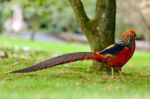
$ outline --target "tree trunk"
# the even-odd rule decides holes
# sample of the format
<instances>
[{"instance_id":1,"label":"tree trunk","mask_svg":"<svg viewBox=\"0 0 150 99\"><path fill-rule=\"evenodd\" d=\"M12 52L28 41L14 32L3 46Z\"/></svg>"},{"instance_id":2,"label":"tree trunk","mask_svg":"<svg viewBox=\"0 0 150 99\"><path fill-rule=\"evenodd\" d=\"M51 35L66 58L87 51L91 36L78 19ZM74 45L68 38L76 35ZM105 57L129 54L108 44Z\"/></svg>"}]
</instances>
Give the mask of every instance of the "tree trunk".
<instances>
[{"instance_id":1,"label":"tree trunk","mask_svg":"<svg viewBox=\"0 0 150 99\"><path fill-rule=\"evenodd\" d=\"M1 5L0 10L0 35L3 31L3 23L4 25L3 20L4 14L3 16L5 4L4 3L9 1L11 0L0 0L0 7Z\"/></svg>"},{"instance_id":2,"label":"tree trunk","mask_svg":"<svg viewBox=\"0 0 150 99\"><path fill-rule=\"evenodd\" d=\"M81 28L82 32L84 32L87 38L90 45L91 50L94 51L100 51L109 45L114 43L115 26L115 22L116 6L116 0L97 0L96 3L96 8L95 15L94 19L89 19L85 12L83 5L81 0L69 0L71 5L73 9L78 22ZM95 61L94 60L92 68L94 69L98 69L102 71L106 71L110 70L103 64Z\"/></svg>"},{"instance_id":3,"label":"tree trunk","mask_svg":"<svg viewBox=\"0 0 150 99\"><path fill-rule=\"evenodd\" d=\"M2 12L0 10L0 34L1 34L3 29L2 22Z\"/></svg>"},{"instance_id":4,"label":"tree trunk","mask_svg":"<svg viewBox=\"0 0 150 99\"><path fill-rule=\"evenodd\" d=\"M0 10L0 34L1 34L3 29L2 20L2 10ZM2 3L5 1L1 0L0 2L0 6L2 6Z\"/></svg>"},{"instance_id":5,"label":"tree trunk","mask_svg":"<svg viewBox=\"0 0 150 99\"><path fill-rule=\"evenodd\" d=\"M35 38L38 26L38 22L37 24L39 18L37 17L39 16L33 16L31 22L30 20L30 24L31 28L30 26L31 29L30 40L33 41L35 40Z\"/></svg>"}]
</instances>

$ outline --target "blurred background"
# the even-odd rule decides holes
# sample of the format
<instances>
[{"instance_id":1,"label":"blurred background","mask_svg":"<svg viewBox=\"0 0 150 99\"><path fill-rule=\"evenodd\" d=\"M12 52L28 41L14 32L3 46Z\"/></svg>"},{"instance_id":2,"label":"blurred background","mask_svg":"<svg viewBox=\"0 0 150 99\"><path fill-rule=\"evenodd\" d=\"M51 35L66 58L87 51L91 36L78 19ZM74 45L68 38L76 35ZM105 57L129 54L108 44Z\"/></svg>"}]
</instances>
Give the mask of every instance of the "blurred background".
<instances>
[{"instance_id":1,"label":"blurred background","mask_svg":"<svg viewBox=\"0 0 150 99\"><path fill-rule=\"evenodd\" d=\"M0 99L150 99L150 84L146 82L150 82L150 0L117 0L116 29L116 41L120 38L120 34L127 29L134 29L137 33L136 43L137 45L136 51L131 60L123 67L123 71L125 79L125 81L119 81L119 75L115 74L116 80L112 80L110 75L106 73L97 71L91 72L90 69L91 65L91 61L82 61L66 64L53 68L27 74L12 74L7 72L27 67L40 62L43 60L57 56L65 53L91 51L85 36L81 31L77 22L69 1L70 0L0 0ZM85 9L89 17L92 18L94 17L96 0L82 0L84 4Z\"/></svg>"},{"instance_id":2,"label":"blurred background","mask_svg":"<svg viewBox=\"0 0 150 99\"><path fill-rule=\"evenodd\" d=\"M83 33L81 33L80 29L77 23L72 9L68 1L69 0L63 0L63 2L60 0L0 0L0 36L12 36L24 39L32 40L53 41L67 41L72 42L87 43L86 37L85 37ZM119 36L121 32L131 28L136 30L138 34L137 41L137 49L140 50L145 51L149 51L150 47L150 0L117 0L117 5L116 26L116 38L119 38ZM83 0L84 5L87 13L90 18L94 17L95 9L95 4L96 0Z\"/></svg>"},{"instance_id":3,"label":"blurred background","mask_svg":"<svg viewBox=\"0 0 150 99\"><path fill-rule=\"evenodd\" d=\"M106 73L97 71L91 72L89 67L91 67L91 61L82 61L66 64L53 68L27 74L12 74L7 72L14 70L27 67L46 59L61 55L65 53L90 51L85 35L81 31L77 22L69 1L70 0L0 0L0 99L150 99L150 54L150 0L117 0L116 29L116 42L120 37L120 33L129 29L134 29L138 33L136 40L137 47L132 59L123 67L124 77L125 75L125 81L119 81L119 75L115 74L116 80L112 80L110 75ZM95 12L95 6L96 0L82 0L84 4L85 9L89 17L93 19Z\"/></svg>"}]
</instances>

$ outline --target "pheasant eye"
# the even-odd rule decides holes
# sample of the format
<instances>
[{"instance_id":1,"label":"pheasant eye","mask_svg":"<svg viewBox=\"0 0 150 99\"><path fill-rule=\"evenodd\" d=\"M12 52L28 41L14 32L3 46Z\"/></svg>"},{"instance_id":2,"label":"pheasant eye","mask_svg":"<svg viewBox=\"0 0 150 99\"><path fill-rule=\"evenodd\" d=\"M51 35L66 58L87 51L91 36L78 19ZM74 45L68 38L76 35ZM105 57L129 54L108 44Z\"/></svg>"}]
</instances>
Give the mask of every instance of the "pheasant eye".
<instances>
[{"instance_id":1,"label":"pheasant eye","mask_svg":"<svg viewBox=\"0 0 150 99\"><path fill-rule=\"evenodd\" d=\"M134 37L137 35L135 34L130 35L133 37Z\"/></svg>"},{"instance_id":2,"label":"pheasant eye","mask_svg":"<svg viewBox=\"0 0 150 99\"><path fill-rule=\"evenodd\" d=\"M122 36L126 36L123 32Z\"/></svg>"},{"instance_id":3,"label":"pheasant eye","mask_svg":"<svg viewBox=\"0 0 150 99\"><path fill-rule=\"evenodd\" d=\"M132 37L135 37L134 33L133 35L132 33Z\"/></svg>"}]
</instances>

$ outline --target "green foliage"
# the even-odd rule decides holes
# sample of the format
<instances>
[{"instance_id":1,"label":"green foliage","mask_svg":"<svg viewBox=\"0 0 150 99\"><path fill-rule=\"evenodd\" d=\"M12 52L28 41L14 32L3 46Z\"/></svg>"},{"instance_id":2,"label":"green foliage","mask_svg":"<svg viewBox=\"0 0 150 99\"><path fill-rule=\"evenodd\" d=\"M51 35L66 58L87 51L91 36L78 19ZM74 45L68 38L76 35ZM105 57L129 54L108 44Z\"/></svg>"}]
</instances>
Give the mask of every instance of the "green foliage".
<instances>
[{"instance_id":1,"label":"green foliage","mask_svg":"<svg viewBox=\"0 0 150 99\"><path fill-rule=\"evenodd\" d=\"M0 33L1 33L3 29L4 17L3 13L4 7L3 9L4 5L5 4L0 4Z\"/></svg>"},{"instance_id":2,"label":"green foliage","mask_svg":"<svg viewBox=\"0 0 150 99\"><path fill-rule=\"evenodd\" d=\"M49 30L46 32L59 32L63 31L72 32L79 32L79 28L77 24L72 10L70 4L69 6L68 0L64 0L63 2L59 0L58 1L52 0L13 0L9 2L8 2L5 7L5 11L6 15L11 13L12 6L17 4L22 8L24 15L25 18L31 27L32 28L36 30L36 31L40 29Z\"/></svg>"},{"instance_id":3,"label":"green foliage","mask_svg":"<svg viewBox=\"0 0 150 99\"><path fill-rule=\"evenodd\" d=\"M64 1L65 2L59 1L55 4L51 5L52 12L50 21L49 26L50 30L54 30L53 29L55 30L51 32L55 32L63 31L72 32L79 32L79 28L77 24L72 10L71 7L66 0Z\"/></svg>"},{"instance_id":4,"label":"green foliage","mask_svg":"<svg viewBox=\"0 0 150 99\"><path fill-rule=\"evenodd\" d=\"M68 1L69 0L62 0L64 1L58 0L12 0L9 2L5 2L5 8L3 12L4 16L7 17L3 20L6 20L7 18L12 16L12 6L17 4L22 8L24 15L25 18L31 27L32 29L36 29L33 31L42 30L47 30L47 32L74 32L79 33L80 31L79 27L77 23L72 9ZM86 12L87 12L89 17L94 17L95 7L95 1L93 1L83 0L83 1L85 8Z\"/></svg>"},{"instance_id":5,"label":"green foliage","mask_svg":"<svg viewBox=\"0 0 150 99\"><path fill-rule=\"evenodd\" d=\"M90 65L90 62L77 62L59 66L45 70L40 71L27 74L13 74L5 73L11 70L15 70L21 68L37 63L45 59L50 58L56 56L49 52L50 50L56 51L60 51L60 53L64 53L76 51L84 51L88 50L89 51L88 47L82 45L61 43L48 42L44 42L34 41L35 42L6 37L0 37L0 45L1 45L0 49L8 52L10 58L1 60L0 65L0 88L1 94L0 92L1 99L28 99L38 98L43 99L43 98L56 99L101 99L99 98L106 99L149 99L150 97L149 93L150 89L150 84L147 82L150 82L150 70L149 65L150 53L146 52L136 52L132 59L123 67L124 77L125 75L125 81L120 81L118 76L116 73L117 80L112 81L111 76L104 73L96 72L88 72L87 70ZM28 46L31 50L27 52L20 49L14 49L16 45L21 48L24 46ZM20 56L23 56L23 58L12 55L13 52ZM39 47L45 51L38 51ZM1 46L5 45L5 48Z\"/></svg>"}]
</instances>

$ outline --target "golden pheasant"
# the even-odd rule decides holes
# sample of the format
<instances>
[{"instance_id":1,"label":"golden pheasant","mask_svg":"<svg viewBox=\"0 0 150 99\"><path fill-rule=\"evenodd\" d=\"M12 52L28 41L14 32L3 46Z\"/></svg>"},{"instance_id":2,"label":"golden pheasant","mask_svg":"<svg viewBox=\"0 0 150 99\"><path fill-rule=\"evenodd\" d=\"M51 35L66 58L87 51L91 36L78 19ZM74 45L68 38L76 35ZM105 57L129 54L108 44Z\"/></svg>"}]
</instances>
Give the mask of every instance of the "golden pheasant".
<instances>
[{"instance_id":1,"label":"golden pheasant","mask_svg":"<svg viewBox=\"0 0 150 99\"><path fill-rule=\"evenodd\" d=\"M123 32L121 36L120 42L118 42L109 46L106 48L98 52L78 52L66 54L49 59L42 62L26 68L10 72L13 73L24 73L31 72L48 68L62 64L63 64L76 61L83 60L94 60L99 62L103 62L104 63L110 67L111 67L112 74L112 78L114 78L114 73L113 68L118 68L118 71L120 75L121 79L123 79L122 72L121 74L121 69L124 64L128 62L128 61L132 56L135 50L135 40L136 32L133 30L128 30L124 32Z\"/></svg>"}]
</instances>

